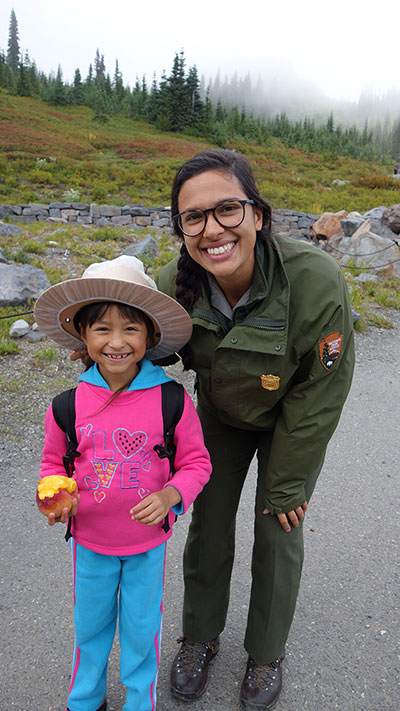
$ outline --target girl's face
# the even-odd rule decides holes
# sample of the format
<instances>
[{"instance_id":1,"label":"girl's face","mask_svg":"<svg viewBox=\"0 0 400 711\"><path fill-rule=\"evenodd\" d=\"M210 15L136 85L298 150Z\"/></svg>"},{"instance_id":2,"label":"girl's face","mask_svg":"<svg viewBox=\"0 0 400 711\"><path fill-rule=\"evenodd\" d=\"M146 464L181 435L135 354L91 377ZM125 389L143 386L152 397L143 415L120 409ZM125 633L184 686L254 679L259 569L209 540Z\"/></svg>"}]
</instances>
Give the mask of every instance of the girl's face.
<instances>
[{"instance_id":1,"label":"girl's face","mask_svg":"<svg viewBox=\"0 0 400 711\"><path fill-rule=\"evenodd\" d=\"M112 391L116 391L133 380L139 372L138 362L144 357L148 344L148 334L146 325L141 322L133 321L119 311L117 306L112 305L91 326L87 326L85 332L81 331L81 337L87 348L89 356L98 364L100 372Z\"/></svg>"},{"instance_id":2,"label":"girl's face","mask_svg":"<svg viewBox=\"0 0 400 711\"><path fill-rule=\"evenodd\" d=\"M261 229L263 216L260 208L247 204L245 208L245 216L243 221L237 228L224 228L214 218L212 213L207 213L207 222L201 234L195 237L184 236L187 252L197 263L213 275L227 296L231 291L244 293L251 284L254 268L254 248L256 240L256 232ZM182 186L178 198L179 213L189 209L198 208L205 210L213 207L222 200L235 198L242 199L248 198L236 177L219 171L207 171L188 179Z\"/></svg>"}]
</instances>

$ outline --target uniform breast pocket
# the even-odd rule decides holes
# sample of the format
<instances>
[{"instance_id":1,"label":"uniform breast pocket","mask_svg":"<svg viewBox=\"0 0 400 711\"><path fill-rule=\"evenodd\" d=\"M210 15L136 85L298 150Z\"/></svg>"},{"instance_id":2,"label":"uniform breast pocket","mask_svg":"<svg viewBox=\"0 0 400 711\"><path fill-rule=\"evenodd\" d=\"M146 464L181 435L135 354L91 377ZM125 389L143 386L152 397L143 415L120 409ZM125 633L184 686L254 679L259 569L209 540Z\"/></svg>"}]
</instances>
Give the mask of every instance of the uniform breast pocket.
<instances>
[{"instance_id":1,"label":"uniform breast pocket","mask_svg":"<svg viewBox=\"0 0 400 711\"><path fill-rule=\"evenodd\" d=\"M254 402L266 406L268 410L275 405L281 398L284 390L284 384L281 369L275 361L276 359L267 357L263 354L249 354L247 359L243 359L240 377L241 387L243 391L243 395L247 394L247 397Z\"/></svg>"}]
</instances>

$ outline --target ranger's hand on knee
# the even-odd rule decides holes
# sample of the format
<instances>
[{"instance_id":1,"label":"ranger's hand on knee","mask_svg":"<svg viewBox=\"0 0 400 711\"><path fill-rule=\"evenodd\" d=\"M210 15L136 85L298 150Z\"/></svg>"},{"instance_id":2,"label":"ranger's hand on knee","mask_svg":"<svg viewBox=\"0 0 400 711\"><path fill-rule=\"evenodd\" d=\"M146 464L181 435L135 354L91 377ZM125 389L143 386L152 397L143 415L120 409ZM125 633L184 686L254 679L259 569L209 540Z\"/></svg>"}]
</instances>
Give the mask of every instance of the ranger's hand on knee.
<instances>
[{"instance_id":1,"label":"ranger's hand on knee","mask_svg":"<svg viewBox=\"0 0 400 711\"><path fill-rule=\"evenodd\" d=\"M279 522L285 532L291 532L291 525L295 528L299 527L299 522L303 520L308 507L307 502L304 502L303 504L295 509L288 512L280 514L276 514ZM267 508L262 512L265 514L271 514Z\"/></svg>"}]
</instances>

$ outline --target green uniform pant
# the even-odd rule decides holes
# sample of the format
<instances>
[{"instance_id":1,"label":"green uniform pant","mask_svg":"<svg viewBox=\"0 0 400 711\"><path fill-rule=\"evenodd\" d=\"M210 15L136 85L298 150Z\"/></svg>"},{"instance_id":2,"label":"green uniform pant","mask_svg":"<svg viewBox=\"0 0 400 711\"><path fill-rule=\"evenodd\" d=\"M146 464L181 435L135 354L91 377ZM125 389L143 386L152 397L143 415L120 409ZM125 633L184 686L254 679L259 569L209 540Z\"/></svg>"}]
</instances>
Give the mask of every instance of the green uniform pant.
<instances>
[{"instance_id":1,"label":"green uniform pant","mask_svg":"<svg viewBox=\"0 0 400 711\"><path fill-rule=\"evenodd\" d=\"M271 433L242 430L223 424L199 408L206 445L210 453L213 469L210 480L195 502L184 554L184 568L185 590L183 616L183 634L192 641L205 642L216 638L224 629L228 607L231 575L234 557L236 515L243 485L253 456L257 452L258 476L255 505L254 541L252 557L252 584L244 648L258 664L266 664L278 657L286 642L294 614L304 556L302 523L289 533L284 532L276 516L263 514L265 477L271 441ZM309 478L306 485L307 502L311 496L320 468Z\"/></svg>"}]
</instances>

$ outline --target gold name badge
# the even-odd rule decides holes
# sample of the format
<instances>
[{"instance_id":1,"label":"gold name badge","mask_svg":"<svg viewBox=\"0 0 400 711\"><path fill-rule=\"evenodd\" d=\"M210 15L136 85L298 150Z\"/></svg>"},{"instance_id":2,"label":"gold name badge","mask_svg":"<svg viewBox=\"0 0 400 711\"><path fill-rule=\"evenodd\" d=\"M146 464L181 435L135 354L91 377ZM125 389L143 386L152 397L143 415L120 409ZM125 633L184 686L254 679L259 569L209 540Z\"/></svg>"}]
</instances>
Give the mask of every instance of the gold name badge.
<instances>
[{"instance_id":1,"label":"gold name badge","mask_svg":"<svg viewBox=\"0 0 400 711\"><path fill-rule=\"evenodd\" d=\"M278 376L273 375L269 374L268 375L262 374L261 377L261 387L270 391L278 390L280 386L280 377Z\"/></svg>"}]
</instances>

